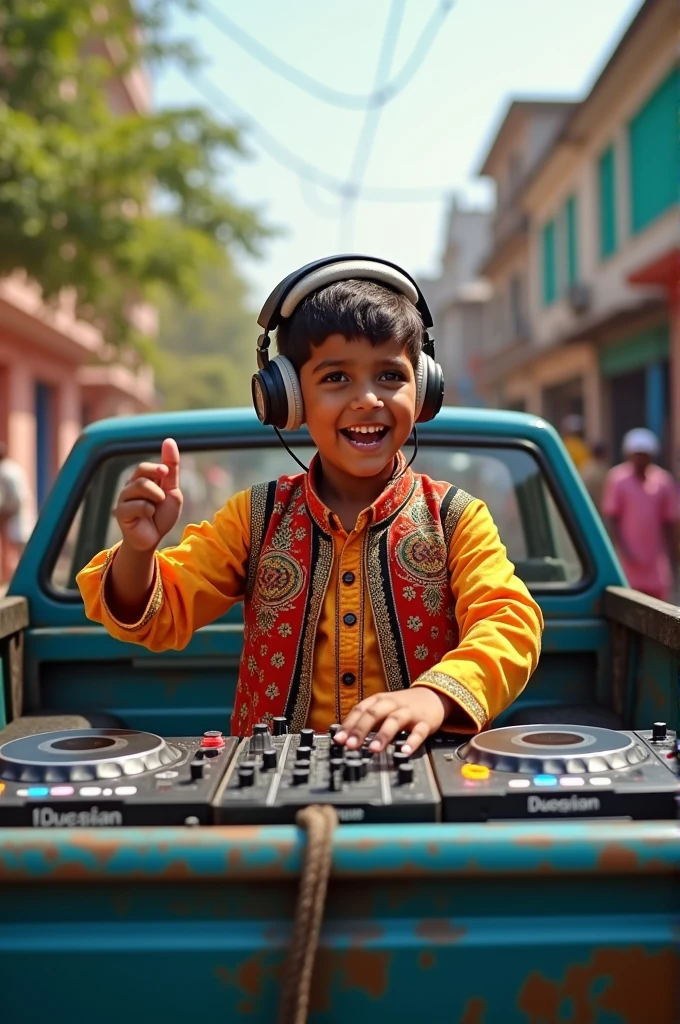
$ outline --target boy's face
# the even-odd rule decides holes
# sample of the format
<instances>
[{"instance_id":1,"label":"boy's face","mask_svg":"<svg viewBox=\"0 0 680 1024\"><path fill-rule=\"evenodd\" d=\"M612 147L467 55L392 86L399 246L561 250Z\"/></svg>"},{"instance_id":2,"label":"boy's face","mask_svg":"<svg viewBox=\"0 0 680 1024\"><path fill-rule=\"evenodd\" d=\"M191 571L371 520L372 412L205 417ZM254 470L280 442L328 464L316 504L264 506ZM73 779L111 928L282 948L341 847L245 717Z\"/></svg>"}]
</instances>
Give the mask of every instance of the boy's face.
<instances>
[{"instance_id":1,"label":"boy's face","mask_svg":"<svg viewBox=\"0 0 680 1024\"><path fill-rule=\"evenodd\" d=\"M365 338L349 341L341 334L331 334L320 346L312 348L311 356L301 368L300 377L306 422L323 462L350 476L365 477L378 476L393 460L395 455L409 437L414 424L416 393L414 368L401 346L391 340L375 347ZM351 428L371 427L370 432Z\"/></svg>"}]
</instances>

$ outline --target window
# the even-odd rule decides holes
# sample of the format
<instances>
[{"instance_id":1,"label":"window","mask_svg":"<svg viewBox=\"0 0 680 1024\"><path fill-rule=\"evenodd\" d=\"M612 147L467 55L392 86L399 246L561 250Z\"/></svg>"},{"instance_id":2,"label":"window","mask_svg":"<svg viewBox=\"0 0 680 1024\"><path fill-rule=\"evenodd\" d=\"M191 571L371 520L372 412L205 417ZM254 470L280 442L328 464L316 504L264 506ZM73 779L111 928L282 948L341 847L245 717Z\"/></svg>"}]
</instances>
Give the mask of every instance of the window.
<instances>
[{"instance_id":1,"label":"window","mask_svg":"<svg viewBox=\"0 0 680 1024\"><path fill-rule=\"evenodd\" d=\"M631 202L631 233L640 231L677 201L678 163L678 131L677 122L678 100L678 73L675 69L660 85L629 125L630 182Z\"/></svg>"},{"instance_id":2,"label":"window","mask_svg":"<svg viewBox=\"0 0 680 1024\"><path fill-rule=\"evenodd\" d=\"M440 445L422 442L414 468L439 480L449 481L487 502L517 573L533 588L545 584L566 587L578 582L583 577L583 566L538 463L526 449L508 447ZM185 499L181 521L164 541L164 547L178 543L187 524L211 519L218 508L234 493L257 482L297 471L286 451L276 446L221 450L182 450L181 484ZM119 492L137 462L157 457L158 453L139 452L109 458L97 467L50 577L55 589L71 593L76 589L75 576L94 554L121 539L112 512ZM298 450L304 462L312 456L312 445Z\"/></svg>"},{"instance_id":3,"label":"window","mask_svg":"<svg viewBox=\"0 0 680 1024\"><path fill-rule=\"evenodd\" d=\"M599 217L600 239L600 256L604 260L615 252L617 245L616 220L615 152L612 145L602 155L599 162Z\"/></svg>"},{"instance_id":4,"label":"window","mask_svg":"<svg viewBox=\"0 0 680 1024\"><path fill-rule=\"evenodd\" d=\"M555 221L550 221L544 226L542 236L542 270L543 292L543 303L547 306L554 302L557 296L556 240Z\"/></svg>"},{"instance_id":5,"label":"window","mask_svg":"<svg viewBox=\"0 0 680 1024\"><path fill-rule=\"evenodd\" d=\"M578 279L578 246L577 223L577 201L575 196L571 196L566 202L564 212L566 247L566 279L567 287L575 284Z\"/></svg>"}]
</instances>

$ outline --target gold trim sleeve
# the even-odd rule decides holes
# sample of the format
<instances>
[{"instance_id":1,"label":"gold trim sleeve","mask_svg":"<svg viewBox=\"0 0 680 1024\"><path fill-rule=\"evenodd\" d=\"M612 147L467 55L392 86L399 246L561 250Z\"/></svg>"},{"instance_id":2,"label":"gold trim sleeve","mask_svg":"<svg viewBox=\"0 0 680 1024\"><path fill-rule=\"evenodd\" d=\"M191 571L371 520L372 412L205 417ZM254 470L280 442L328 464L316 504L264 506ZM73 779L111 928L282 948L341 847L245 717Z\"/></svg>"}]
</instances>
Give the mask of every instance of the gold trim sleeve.
<instances>
[{"instance_id":1,"label":"gold trim sleeve","mask_svg":"<svg viewBox=\"0 0 680 1024\"><path fill-rule=\"evenodd\" d=\"M112 613L106 601L105 588L107 577L120 544L118 544L109 551L101 571L100 596L102 605L107 615L114 624L120 629L131 633L139 630L146 626L157 613L163 603L164 591L162 577L160 570L158 552L154 552L154 575L151 595L144 611L139 620L134 623L125 623L117 619Z\"/></svg>"},{"instance_id":2,"label":"gold trim sleeve","mask_svg":"<svg viewBox=\"0 0 680 1024\"><path fill-rule=\"evenodd\" d=\"M478 730L484 729L490 719L483 706L475 696L459 682L447 674L436 670L428 670L419 676L411 685L416 686L424 686L438 691L454 700L458 706L462 708L473 721ZM458 723L450 723L451 728L454 724L458 728Z\"/></svg>"}]
</instances>

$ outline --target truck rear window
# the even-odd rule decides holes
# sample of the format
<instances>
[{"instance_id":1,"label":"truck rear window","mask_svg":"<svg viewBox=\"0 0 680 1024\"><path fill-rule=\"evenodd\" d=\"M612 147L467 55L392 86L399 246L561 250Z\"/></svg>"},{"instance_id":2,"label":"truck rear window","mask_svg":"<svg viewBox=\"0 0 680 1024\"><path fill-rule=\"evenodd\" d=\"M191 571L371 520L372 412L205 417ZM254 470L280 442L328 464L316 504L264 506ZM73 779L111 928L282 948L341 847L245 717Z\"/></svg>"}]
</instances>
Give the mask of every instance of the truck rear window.
<instances>
[{"instance_id":1,"label":"truck rear window","mask_svg":"<svg viewBox=\"0 0 680 1024\"><path fill-rule=\"evenodd\" d=\"M451 482L487 503L517 573L532 590L572 588L584 577L584 565L539 463L528 449L510 446L456 446L430 443L422 444L413 468L435 479ZM256 483L298 470L285 451L274 446L188 450L182 447L181 484L185 500L181 520L164 541L163 547L178 544L186 525L209 519L233 494ZM51 572L52 585L63 592L76 591L75 575L97 552L116 543L121 538L113 512L120 491L138 462L158 459L158 452L138 452L106 458L95 470ZM310 459L314 449L310 446L297 449L304 461Z\"/></svg>"}]
</instances>

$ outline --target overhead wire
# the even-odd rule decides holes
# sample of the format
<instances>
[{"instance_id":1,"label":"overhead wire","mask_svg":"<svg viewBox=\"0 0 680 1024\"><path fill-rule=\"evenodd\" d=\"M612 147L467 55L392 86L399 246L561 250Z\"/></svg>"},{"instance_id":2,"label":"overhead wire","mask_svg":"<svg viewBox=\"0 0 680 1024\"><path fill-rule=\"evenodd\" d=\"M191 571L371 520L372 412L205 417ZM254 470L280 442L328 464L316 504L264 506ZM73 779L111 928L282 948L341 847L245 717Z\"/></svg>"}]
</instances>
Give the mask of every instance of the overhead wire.
<instances>
[{"instance_id":1,"label":"overhead wire","mask_svg":"<svg viewBox=\"0 0 680 1024\"><path fill-rule=\"evenodd\" d=\"M367 94L358 94L336 89L322 82L286 61L235 22L210 0L201 0L198 10L211 24L261 64L309 95L328 104L351 110L362 110L383 107L406 89L424 62L448 14L457 0L441 0L424 26L409 56L395 76Z\"/></svg>"},{"instance_id":2,"label":"overhead wire","mask_svg":"<svg viewBox=\"0 0 680 1024\"><path fill-rule=\"evenodd\" d=\"M223 88L204 76L185 67L181 74L214 109L222 114L227 108L258 144L280 165L297 174L300 178L342 198L353 198L359 201L394 203L418 203L439 201L451 193L451 185L415 187L356 186L351 182L346 182L300 157L278 139L259 121L237 104Z\"/></svg>"},{"instance_id":3,"label":"overhead wire","mask_svg":"<svg viewBox=\"0 0 680 1024\"><path fill-rule=\"evenodd\" d=\"M358 136L346 183L353 191L345 196L341 205L338 244L339 251L350 251L353 246L354 218L356 207L356 194L361 185L368 165L383 111L383 106L366 109ZM389 78L405 9L405 0L392 0L389 10L375 72L373 91L377 93L385 86Z\"/></svg>"}]
</instances>

